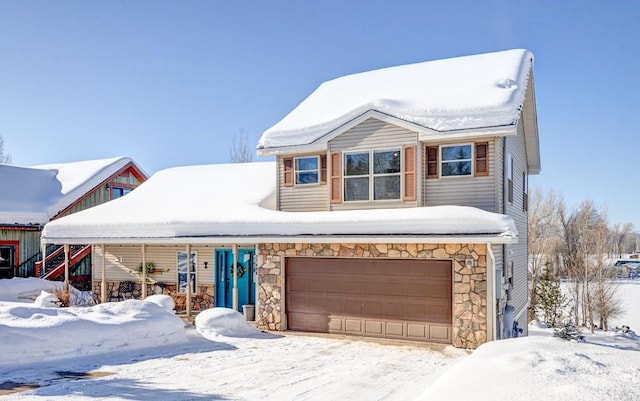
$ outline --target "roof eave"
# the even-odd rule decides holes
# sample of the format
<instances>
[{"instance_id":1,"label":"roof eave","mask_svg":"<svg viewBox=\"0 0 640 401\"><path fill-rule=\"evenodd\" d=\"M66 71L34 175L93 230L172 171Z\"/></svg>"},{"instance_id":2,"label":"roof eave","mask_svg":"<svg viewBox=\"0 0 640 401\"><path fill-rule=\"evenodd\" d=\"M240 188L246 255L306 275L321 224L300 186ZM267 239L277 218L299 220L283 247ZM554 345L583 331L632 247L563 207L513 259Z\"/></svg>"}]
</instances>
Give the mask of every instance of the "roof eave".
<instances>
[{"instance_id":1,"label":"roof eave","mask_svg":"<svg viewBox=\"0 0 640 401\"><path fill-rule=\"evenodd\" d=\"M279 243L283 242L310 243L420 243L424 244L469 243L516 244L519 237L499 234L451 234L417 235L413 234L401 235L357 235L308 235L286 236L271 235L259 236L212 236L149 238L143 237L114 238L82 237L66 237L52 238L42 237L41 242L48 244L77 244L106 245L183 245L190 244L194 245L203 244L213 245L220 244L254 245L260 243Z\"/></svg>"}]
</instances>

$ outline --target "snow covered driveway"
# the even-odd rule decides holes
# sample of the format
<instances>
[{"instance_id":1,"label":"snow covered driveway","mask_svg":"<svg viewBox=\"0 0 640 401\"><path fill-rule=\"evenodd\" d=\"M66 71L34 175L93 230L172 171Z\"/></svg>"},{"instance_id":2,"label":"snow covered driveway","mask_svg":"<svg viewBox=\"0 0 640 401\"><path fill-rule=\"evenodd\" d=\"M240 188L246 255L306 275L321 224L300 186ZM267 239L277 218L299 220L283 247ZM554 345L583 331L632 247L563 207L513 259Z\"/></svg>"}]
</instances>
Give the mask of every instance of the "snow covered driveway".
<instances>
[{"instance_id":1,"label":"snow covered driveway","mask_svg":"<svg viewBox=\"0 0 640 401\"><path fill-rule=\"evenodd\" d=\"M20 366L19 370L0 371L3 380L18 383L37 383L40 387L34 390L5 396L7 400L42 400L46 399L69 400L195 400L229 399L238 400L341 400L350 399L373 400L406 400L415 398L424 392L425 388L453 364L468 355L465 351L447 347L400 343L378 343L346 338L328 338L312 336L263 334L256 338L219 337L212 343L191 330L188 343L165 348L141 349L119 353L56 361L39 365ZM75 379L64 375L64 372L114 372L110 375L89 379Z\"/></svg>"}]
</instances>

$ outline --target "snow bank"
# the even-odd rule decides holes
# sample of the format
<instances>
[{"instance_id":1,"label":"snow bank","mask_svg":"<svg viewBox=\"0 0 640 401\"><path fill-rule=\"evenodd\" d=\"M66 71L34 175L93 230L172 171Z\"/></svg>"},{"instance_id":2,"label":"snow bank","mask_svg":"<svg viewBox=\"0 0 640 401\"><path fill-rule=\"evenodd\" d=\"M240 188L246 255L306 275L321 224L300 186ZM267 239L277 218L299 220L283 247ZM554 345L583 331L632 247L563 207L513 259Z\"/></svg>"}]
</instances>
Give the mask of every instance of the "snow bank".
<instances>
[{"instance_id":1,"label":"snow bank","mask_svg":"<svg viewBox=\"0 0 640 401\"><path fill-rule=\"evenodd\" d=\"M279 122L263 133L259 141L258 149L309 144L369 110L373 110L438 131L445 131L511 125L517 121L523 102L534 56L527 50L515 49L505 51L439 60L387 68L345 76L322 84L299 105Z\"/></svg>"},{"instance_id":2,"label":"snow bank","mask_svg":"<svg viewBox=\"0 0 640 401\"><path fill-rule=\"evenodd\" d=\"M40 295L42 291L52 294L63 290L64 286L64 282L45 280L33 277L25 278L20 278L16 277L11 279L0 279L0 301L23 302L31 303ZM69 301L72 306L77 306L90 305L92 302L92 291L80 291L70 285L70 297Z\"/></svg>"},{"instance_id":3,"label":"snow bank","mask_svg":"<svg viewBox=\"0 0 640 401\"><path fill-rule=\"evenodd\" d=\"M117 351L163 346L185 342L187 338L182 319L151 302L136 300L128 300L123 302L102 304L91 307L73 307L65 308L37 306L33 304L10 302L0 302L0 356L0 365L14 365L86 355L99 354Z\"/></svg>"},{"instance_id":4,"label":"snow bank","mask_svg":"<svg viewBox=\"0 0 640 401\"><path fill-rule=\"evenodd\" d=\"M195 322L196 330L202 335L207 338L218 336L239 337L253 336L262 332L248 323L243 314L228 308L217 307L205 310L199 313L196 317Z\"/></svg>"},{"instance_id":5,"label":"snow bank","mask_svg":"<svg viewBox=\"0 0 640 401\"><path fill-rule=\"evenodd\" d=\"M145 301L154 303L155 304L170 312L174 312L175 308L175 302L171 296L165 295L155 294L145 298Z\"/></svg>"},{"instance_id":6,"label":"snow bank","mask_svg":"<svg viewBox=\"0 0 640 401\"><path fill-rule=\"evenodd\" d=\"M584 400L640 400L640 388L637 383L638 373L637 368L640 364L640 353L586 343L571 342L552 337L528 337L490 342L481 346L462 362L450 369L433 384L418 400L494 400L498 399L515 400L544 400L565 399L569 394L572 398Z\"/></svg>"}]
</instances>

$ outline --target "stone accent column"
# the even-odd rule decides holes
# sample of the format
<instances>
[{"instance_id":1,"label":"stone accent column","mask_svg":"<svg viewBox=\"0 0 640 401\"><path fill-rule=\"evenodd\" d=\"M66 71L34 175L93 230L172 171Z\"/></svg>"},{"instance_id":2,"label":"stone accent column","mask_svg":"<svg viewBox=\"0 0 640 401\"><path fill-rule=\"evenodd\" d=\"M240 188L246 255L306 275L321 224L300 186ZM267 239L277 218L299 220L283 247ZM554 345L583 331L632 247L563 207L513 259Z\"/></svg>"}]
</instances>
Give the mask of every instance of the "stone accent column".
<instances>
[{"instance_id":1,"label":"stone accent column","mask_svg":"<svg viewBox=\"0 0 640 401\"><path fill-rule=\"evenodd\" d=\"M259 327L269 330L283 330L283 280L284 259L289 256L315 256L381 258L447 259L452 260L453 268L452 276L453 304L453 345L462 348L475 348L487 340L487 305L486 244L335 244L278 243L258 245L257 265L258 269L258 297L256 311L256 320Z\"/></svg>"}]
</instances>

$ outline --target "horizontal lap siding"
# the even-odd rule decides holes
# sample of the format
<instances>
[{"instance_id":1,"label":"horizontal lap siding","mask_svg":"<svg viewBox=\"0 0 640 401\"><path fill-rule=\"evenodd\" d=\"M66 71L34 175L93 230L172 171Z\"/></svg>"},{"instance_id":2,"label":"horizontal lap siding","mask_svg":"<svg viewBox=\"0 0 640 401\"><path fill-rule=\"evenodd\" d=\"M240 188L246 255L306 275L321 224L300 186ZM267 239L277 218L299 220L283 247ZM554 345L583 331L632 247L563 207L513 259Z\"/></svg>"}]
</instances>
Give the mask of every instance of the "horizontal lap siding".
<instances>
[{"instance_id":1,"label":"horizontal lap siding","mask_svg":"<svg viewBox=\"0 0 640 401\"><path fill-rule=\"evenodd\" d=\"M489 169L487 176L469 177L424 178L426 175L424 171L419 176L423 177L422 190L422 204L425 206L436 206L449 205L470 206L493 212L496 210L496 189L495 191L496 175L496 151L495 141L491 140L488 147ZM422 160L422 166L426 166L426 157L425 146L421 144L420 149ZM456 143L443 143L441 144L446 145L452 145Z\"/></svg>"},{"instance_id":2,"label":"horizontal lap siding","mask_svg":"<svg viewBox=\"0 0 640 401\"><path fill-rule=\"evenodd\" d=\"M141 276L137 272L138 265L142 262L142 253L141 246L106 246L106 253L107 281L138 281ZM149 278L159 282L177 283L177 251L186 252L186 246L148 246L146 250L146 263L153 263L156 269L170 269L166 272L148 274ZM214 280L214 272L213 247L201 247L191 246L191 252L197 254L197 263L196 280L198 285L213 284ZM100 245L94 247L92 266L93 280L100 280L102 273L102 253ZM204 269L204 261L208 261L208 268ZM122 262L117 261L120 256Z\"/></svg>"},{"instance_id":3,"label":"horizontal lap siding","mask_svg":"<svg viewBox=\"0 0 640 401\"><path fill-rule=\"evenodd\" d=\"M522 173L527 169L524 140L524 135L521 123L519 124L517 137L506 137L506 151L513 156L513 165L514 169L513 178L513 204L506 203L506 214L510 216L514 219L518 233L518 244L508 245L507 249L513 253L507 258L507 267L513 261L513 286L510 303L515 307L515 316L526 311L528 300L528 269L527 265L528 249L528 216L523 210L523 185L524 185Z\"/></svg>"},{"instance_id":4,"label":"horizontal lap siding","mask_svg":"<svg viewBox=\"0 0 640 401\"><path fill-rule=\"evenodd\" d=\"M402 149L403 145L417 145L417 133L373 118L371 118L333 139L329 143L329 152L339 152L368 151L374 149L383 149L398 148ZM344 210L409 207L417 207L418 201L405 201L399 200L397 201L359 202L344 202L331 204L331 210Z\"/></svg>"},{"instance_id":5,"label":"horizontal lap siding","mask_svg":"<svg viewBox=\"0 0 640 401\"><path fill-rule=\"evenodd\" d=\"M329 199L328 198L328 185L283 186L284 168L283 157L278 157L277 163L278 169L278 178L279 182L278 189L278 204L279 210L292 212L315 211L321 211L328 210Z\"/></svg>"}]
</instances>

